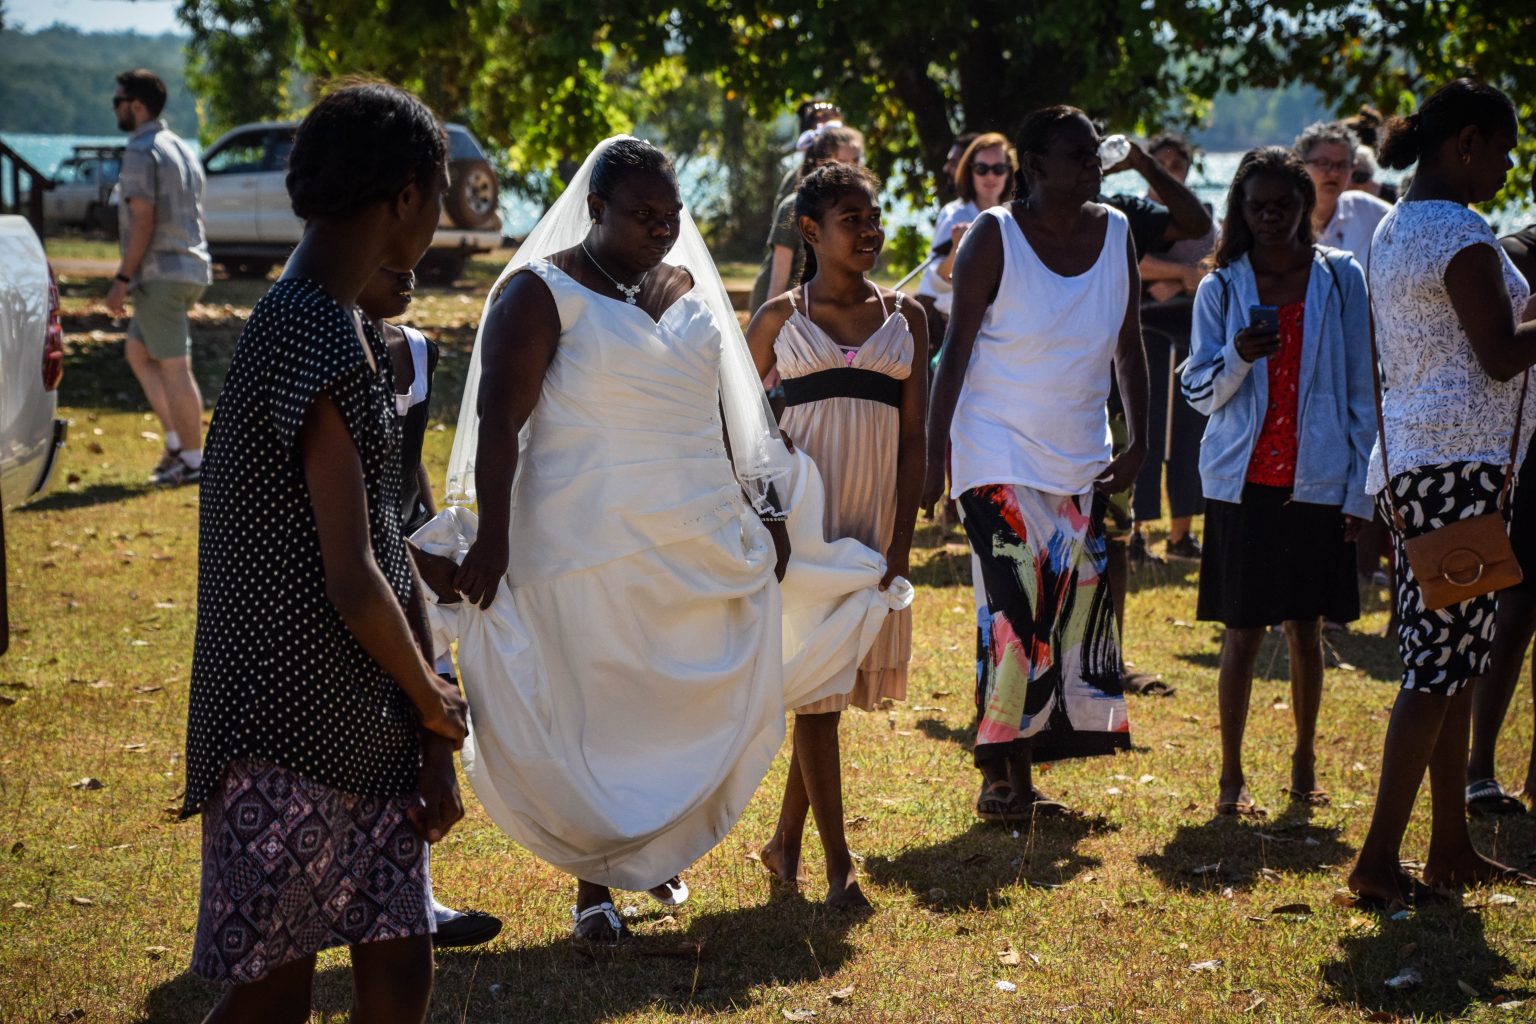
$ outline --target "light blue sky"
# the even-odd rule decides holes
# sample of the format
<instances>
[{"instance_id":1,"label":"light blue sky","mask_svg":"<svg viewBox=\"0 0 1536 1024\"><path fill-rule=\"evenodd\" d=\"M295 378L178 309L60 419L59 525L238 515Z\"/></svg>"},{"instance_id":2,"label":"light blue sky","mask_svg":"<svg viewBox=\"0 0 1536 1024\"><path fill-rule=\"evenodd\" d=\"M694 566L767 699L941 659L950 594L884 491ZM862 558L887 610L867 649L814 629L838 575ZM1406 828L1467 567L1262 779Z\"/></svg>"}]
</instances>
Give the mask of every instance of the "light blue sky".
<instances>
[{"instance_id":1,"label":"light blue sky","mask_svg":"<svg viewBox=\"0 0 1536 1024\"><path fill-rule=\"evenodd\" d=\"M135 30L147 34L184 31L174 17L179 4L174 0L5 0L7 26L34 31L60 22L85 31Z\"/></svg>"}]
</instances>

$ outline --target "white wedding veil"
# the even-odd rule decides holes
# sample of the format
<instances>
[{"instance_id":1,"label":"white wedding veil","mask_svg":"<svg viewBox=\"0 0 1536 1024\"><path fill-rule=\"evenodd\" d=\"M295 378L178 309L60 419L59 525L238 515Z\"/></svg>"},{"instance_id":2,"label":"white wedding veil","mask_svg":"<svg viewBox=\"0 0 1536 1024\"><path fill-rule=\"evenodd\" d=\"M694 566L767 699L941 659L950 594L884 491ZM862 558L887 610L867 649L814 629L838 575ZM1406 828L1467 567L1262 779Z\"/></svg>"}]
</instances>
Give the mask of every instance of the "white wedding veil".
<instances>
[{"instance_id":1,"label":"white wedding veil","mask_svg":"<svg viewBox=\"0 0 1536 1024\"><path fill-rule=\"evenodd\" d=\"M665 262L687 268L695 282L693 292L707 303L721 331L720 393L736 476L756 510L768 511L767 488L772 481L789 475L792 458L783 444L729 296L700 233L685 206L678 237ZM448 466L445 497L448 504L465 505L476 500L475 469L479 425L478 398L485 319L510 276L534 259L544 258L580 243L593 225L587 203L593 169L600 155L613 143L633 137L619 134L595 146L559 198L521 244L487 296L462 395L457 429Z\"/></svg>"}]
</instances>

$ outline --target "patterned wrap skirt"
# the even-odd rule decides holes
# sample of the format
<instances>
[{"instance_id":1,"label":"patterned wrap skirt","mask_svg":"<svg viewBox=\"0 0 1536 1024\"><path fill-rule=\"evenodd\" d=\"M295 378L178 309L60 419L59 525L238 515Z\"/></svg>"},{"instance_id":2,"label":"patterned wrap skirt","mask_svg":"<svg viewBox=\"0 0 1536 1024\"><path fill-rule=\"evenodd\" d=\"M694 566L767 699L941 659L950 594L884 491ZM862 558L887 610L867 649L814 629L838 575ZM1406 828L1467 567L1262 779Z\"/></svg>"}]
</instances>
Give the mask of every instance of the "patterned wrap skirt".
<instances>
[{"instance_id":1,"label":"patterned wrap skirt","mask_svg":"<svg viewBox=\"0 0 1536 1024\"><path fill-rule=\"evenodd\" d=\"M1477 461L1444 463L1410 469L1395 475L1377 498L1383 515L1391 525L1393 505L1404 518L1406 531L1391 530L1394 562L1396 566L1396 604L1399 653L1404 666L1401 688L1449 697L1488 668L1495 631L1496 593L1485 594L1439 610L1426 610L1421 591L1403 550L1404 541L1461 519L1487 513L1495 507L1505 467Z\"/></svg>"},{"instance_id":2,"label":"patterned wrap skirt","mask_svg":"<svg viewBox=\"0 0 1536 1024\"><path fill-rule=\"evenodd\" d=\"M1112 753L1130 746L1119 643L1105 569L1107 551L1091 495L1058 495L1019 485L985 485L963 493L957 504L980 567L987 600L987 645L975 755L978 764L1007 755L1014 744L1030 740L1033 761L1045 762Z\"/></svg>"},{"instance_id":3,"label":"patterned wrap skirt","mask_svg":"<svg viewBox=\"0 0 1536 1024\"><path fill-rule=\"evenodd\" d=\"M203 809L201 898L191 969L211 981L239 984L255 982L282 965L325 948L430 934L435 930L427 871L427 846L407 820L408 797L356 796L302 777L291 770L258 759L239 759L228 764L222 783Z\"/></svg>"}]
</instances>

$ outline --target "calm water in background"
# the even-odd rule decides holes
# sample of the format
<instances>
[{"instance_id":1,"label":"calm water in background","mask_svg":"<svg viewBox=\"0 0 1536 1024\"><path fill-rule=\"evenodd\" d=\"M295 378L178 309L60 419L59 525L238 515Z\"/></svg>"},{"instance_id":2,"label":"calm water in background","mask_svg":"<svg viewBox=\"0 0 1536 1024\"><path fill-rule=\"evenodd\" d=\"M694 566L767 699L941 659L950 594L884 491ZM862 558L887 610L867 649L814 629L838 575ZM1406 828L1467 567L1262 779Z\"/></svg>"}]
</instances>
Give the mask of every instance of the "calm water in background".
<instances>
[{"instance_id":1,"label":"calm water in background","mask_svg":"<svg viewBox=\"0 0 1536 1024\"><path fill-rule=\"evenodd\" d=\"M75 145L110 145L123 143L125 135L106 136L0 133L1 139L44 173L53 174ZM1221 216L1224 211L1227 189L1243 153L1239 152L1203 153L1190 177L1190 187ZM500 200L504 234L518 239L534 226L542 212L538 204L504 190ZM697 209L707 197L714 165L710 160L699 158L684 162L679 169L680 185L689 204ZM887 212L887 231L909 224L931 232L937 208L916 208L898 199ZM1536 220L1536 208L1528 201L1487 214L1497 233L1506 234ZM1135 174L1128 171L1105 180L1106 193L1130 192L1139 194L1145 191L1145 183ZM1397 181L1401 172L1383 171L1382 180ZM9 177L0 186L9 201ZM187 140L194 149L199 148L196 140Z\"/></svg>"}]
</instances>

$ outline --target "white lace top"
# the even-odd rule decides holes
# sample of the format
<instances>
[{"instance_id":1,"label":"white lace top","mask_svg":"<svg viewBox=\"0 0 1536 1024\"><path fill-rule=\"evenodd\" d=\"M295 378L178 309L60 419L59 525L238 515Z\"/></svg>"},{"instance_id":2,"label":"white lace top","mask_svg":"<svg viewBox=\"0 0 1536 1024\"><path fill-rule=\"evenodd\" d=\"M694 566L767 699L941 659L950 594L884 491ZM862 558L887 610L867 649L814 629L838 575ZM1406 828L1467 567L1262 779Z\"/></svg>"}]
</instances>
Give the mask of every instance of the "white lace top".
<instances>
[{"instance_id":1,"label":"white lace top","mask_svg":"<svg viewBox=\"0 0 1536 1024\"><path fill-rule=\"evenodd\" d=\"M1452 201L1402 201L1380 222L1371 249L1369 286L1383 375L1383 414L1391 472L1395 475L1417 467L1456 461L1483 461L1502 465L1506 461L1522 376L1500 384L1482 370L1452 306L1442 277L1453 256L1472 245L1487 244L1500 256L1516 319L1520 319L1530 294L1528 284L1504 253L1488 223L1477 213ZM1372 454L1366 489L1374 495L1386 485L1379 438ZM1523 433L1530 437L1533 399L1528 398Z\"/></svg>"}]
</instances>

